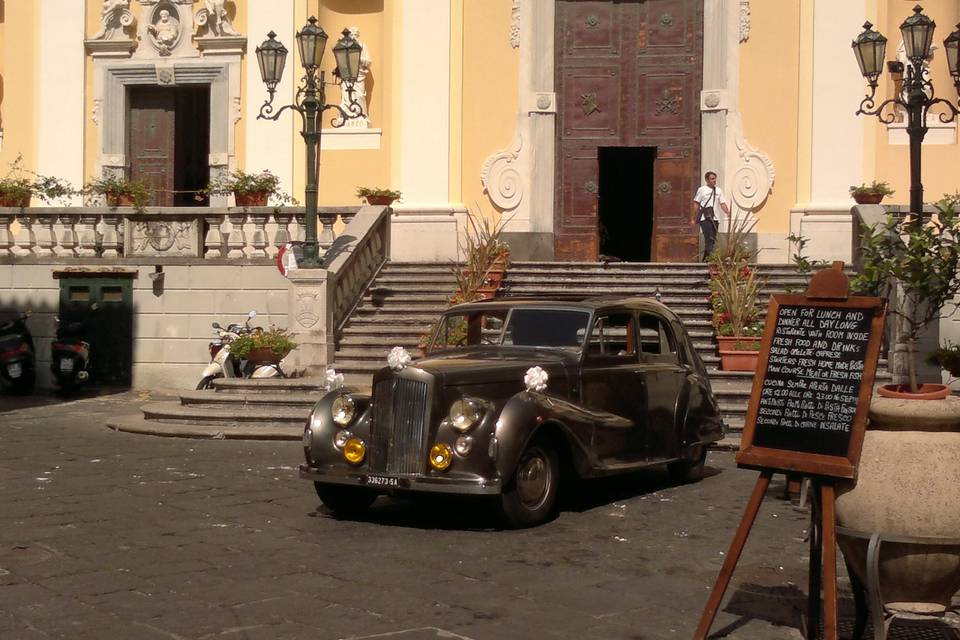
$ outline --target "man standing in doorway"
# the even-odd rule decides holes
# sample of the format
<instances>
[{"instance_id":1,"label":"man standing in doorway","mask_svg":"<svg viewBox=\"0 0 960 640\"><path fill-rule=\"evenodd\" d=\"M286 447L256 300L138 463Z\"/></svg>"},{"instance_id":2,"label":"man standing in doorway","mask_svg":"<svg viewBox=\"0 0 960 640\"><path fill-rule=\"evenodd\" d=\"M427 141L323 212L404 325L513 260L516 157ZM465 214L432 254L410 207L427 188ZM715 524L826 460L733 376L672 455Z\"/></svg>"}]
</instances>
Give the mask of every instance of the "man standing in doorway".
<instances>
[{"instance_id":1,"label":"man standing in doorway","mask_svg":"<svg viewBox=\"0 0 960 640\"><path fill-rule=\"evenodd\" d=\"M718 206L729 218L730 212L724 192L717 185L717 174L711 170L704 174L705 184L698 189L693 200L693 214L689 225L699 224L704 238L704 248L702 261L706 262L714 247L719 226L717 211Z\"/></svg>"}]
</instances>

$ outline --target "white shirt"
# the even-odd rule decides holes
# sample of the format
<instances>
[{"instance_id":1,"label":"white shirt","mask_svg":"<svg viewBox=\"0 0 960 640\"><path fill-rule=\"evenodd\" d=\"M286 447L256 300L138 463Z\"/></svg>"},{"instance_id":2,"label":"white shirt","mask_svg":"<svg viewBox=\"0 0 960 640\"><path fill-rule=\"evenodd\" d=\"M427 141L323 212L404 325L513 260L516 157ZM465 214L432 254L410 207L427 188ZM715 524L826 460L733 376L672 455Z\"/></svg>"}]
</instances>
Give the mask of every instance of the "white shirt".
<instances>
[{"instance_id":1,"label":"white shirt","mask_svg":"<svg viewBox=\"0 0 960 640\"><path fill-rule=\"evenodd\" d=\"M716 186L714 198L714 189L705 185L703 185L698 188L693 200L701 207L706 207L713 206L715 219L719 221L723 212L720 206L720 202L726 204L727 200L721 188ZM697 223L701 220L699 213Z\"/></svg>"}]
</instances>

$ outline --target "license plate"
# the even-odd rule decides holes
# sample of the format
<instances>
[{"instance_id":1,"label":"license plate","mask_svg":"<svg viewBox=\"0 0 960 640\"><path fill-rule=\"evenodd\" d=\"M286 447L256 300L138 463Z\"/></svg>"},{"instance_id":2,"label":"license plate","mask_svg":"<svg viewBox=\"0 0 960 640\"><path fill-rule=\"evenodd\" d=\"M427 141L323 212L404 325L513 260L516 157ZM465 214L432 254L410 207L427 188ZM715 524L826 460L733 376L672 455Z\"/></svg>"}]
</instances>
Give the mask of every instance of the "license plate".
<instances>
[{"instance_id":1,"label":"license plate","mask_svg":"<svg viewBox=\"0 0 960 640\"><path fill-rule=\"evenodd\" d=\"M20 363L13 363L8 365L7 369L8 371L8 375L12 378L19 378L22 374L22 367Z\"/></svg>"},{"instance_id":2,"label":"license plate","mask_svg":"<svg viewBox=\"0 0 960 640\"><path fill-rule=\"evenodd\" d=\"M71 358L62 358L60 361L60 371L66 372L73 371L74 367L74 360Z\"/></svg>"},{"instance_id":3,"label":"license plate","mask_svg":"<svg viewBox=\"0 0 960 640\"><path fill-rule=\"evenodd\" d=\"M366 478L366 484L373 486L388 487L401 487L401 482L399 478L386 476L372 475L368 475Z\"/></svg>"}]
</instances>

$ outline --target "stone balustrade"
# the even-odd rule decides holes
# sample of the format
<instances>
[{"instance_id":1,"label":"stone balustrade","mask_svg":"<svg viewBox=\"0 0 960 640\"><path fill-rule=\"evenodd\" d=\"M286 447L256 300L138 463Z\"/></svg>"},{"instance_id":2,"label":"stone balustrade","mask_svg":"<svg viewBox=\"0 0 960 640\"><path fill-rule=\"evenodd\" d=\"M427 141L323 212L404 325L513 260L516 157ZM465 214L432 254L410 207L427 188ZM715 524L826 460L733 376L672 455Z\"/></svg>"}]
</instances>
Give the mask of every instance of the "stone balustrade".
<instances>
[{"instance_id":1,"label":"stone balustrade","mask_svg":"<svg viewBox=\"0 0 960 640\"><path fill-rule=\"evenodd\" d=\"M0 260L15 260L29 258L104 258L169 257L219 259L261 259L275 257L279 249L291 241L304 240L304 207L150 207L140 210L130 207L42 207L14 208L0 207ZM324 208L319 211L318 240L322 250L328 249L357 213L359 207Z\"/></svg>"}]
</instances>

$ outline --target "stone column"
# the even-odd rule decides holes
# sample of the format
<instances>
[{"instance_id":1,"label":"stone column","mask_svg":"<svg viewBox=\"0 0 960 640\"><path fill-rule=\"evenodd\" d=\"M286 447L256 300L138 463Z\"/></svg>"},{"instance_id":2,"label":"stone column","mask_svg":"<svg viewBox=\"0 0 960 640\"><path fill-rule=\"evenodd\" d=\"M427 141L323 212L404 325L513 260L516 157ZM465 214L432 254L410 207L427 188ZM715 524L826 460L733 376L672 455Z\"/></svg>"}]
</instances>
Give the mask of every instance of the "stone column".
<instances>
[{"instance_id":1,"label":"stone column","mask_svg":"<svg viewBox=\"0 0 960 640\"><path fill-rule=\"evenodd\" d=\"M332 295L333 288L328 271L323 269L299 269L289 272L289 304L288 325L294 341L299 345L287 358L288 370L301 375L314 376L324 375L328 363L332 363L334 355L334 330L331 311L332 305L328 304L328 300Z\"/></svg>"}]
</instances>

